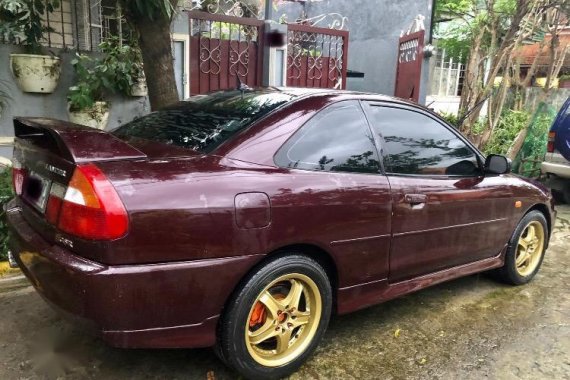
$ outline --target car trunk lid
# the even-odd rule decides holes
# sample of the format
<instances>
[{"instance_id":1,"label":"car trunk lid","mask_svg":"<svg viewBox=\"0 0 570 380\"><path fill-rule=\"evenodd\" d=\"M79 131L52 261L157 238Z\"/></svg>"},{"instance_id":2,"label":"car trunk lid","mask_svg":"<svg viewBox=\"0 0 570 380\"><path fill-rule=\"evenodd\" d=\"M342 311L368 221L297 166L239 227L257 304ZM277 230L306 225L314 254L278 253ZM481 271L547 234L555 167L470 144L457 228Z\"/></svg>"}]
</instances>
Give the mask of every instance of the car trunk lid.
<instances>
[{"instance_id":1,"label":"car trunk lid","mask_svg":"<svg viewBox=\"0 0 570 380\"><path fill-rule=\"evenodd\" d=\"M13 180L18 202L23 211L24 217L29 223L42 237L51 242L60 241L57 236L62 234L59 216L69 192L73 185L73 179L80 175L92 173L93 178L91 191L95 194L100 183L108 187L111 183L105 182L104 174L95 165L107 161L145 159L146 154L107 132L54 119L40 118L14 118L15 137ZM88 198L84 193L85 199L78 201L88 207ZM106 198L100 201L100 206L104 209ZM89 184L83 184L83 189L89 191ZM96 183L97 178L103 178L103 182ZM79 223L80 216L73 216ZM92 205L98 203L91 200Z\"/></svg>"}]
</instances>

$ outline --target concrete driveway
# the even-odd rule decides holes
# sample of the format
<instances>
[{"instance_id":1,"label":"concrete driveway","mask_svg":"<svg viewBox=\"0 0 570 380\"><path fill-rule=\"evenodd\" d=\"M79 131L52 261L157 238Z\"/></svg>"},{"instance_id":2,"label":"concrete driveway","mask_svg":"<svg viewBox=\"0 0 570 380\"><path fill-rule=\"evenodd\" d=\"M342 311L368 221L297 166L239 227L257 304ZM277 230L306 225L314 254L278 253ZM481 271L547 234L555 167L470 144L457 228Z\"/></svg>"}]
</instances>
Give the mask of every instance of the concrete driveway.
<instances>
[{"instance_id":1,"label":"concrete driveway","mask_svg":"<svg viewBox=\"0 0 570 380\"><path fill-rule=\"evenodd\" d=\"M531 284L521 287L512 287L499 284L483 275L472 276L437 286L403 298L350 315L334 318L323 342L313 357L291 378L298 379L454 379L570 379L570 206L560 206L557 225L541 271ZM62 378L67 379L157 379L232 379L238 377L220 363L210 350L127 350L113 349L65 322L42 301L24 279L10 278L0 280L0 379Z\"/></svg>"}]
</instances>

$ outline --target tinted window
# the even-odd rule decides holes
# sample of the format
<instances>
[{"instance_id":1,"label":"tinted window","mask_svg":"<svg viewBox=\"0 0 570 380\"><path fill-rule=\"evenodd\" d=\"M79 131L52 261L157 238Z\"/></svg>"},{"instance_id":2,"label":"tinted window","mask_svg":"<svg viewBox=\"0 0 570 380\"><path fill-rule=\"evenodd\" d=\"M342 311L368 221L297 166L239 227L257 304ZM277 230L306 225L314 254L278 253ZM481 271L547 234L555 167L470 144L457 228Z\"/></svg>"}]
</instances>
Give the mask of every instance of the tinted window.
<instances>
[{"instance_id":1,"label":"tinted window","mask_svg":"<svg viewBox=\"0 0 570 380\"><path fill-rule=\"evenodd\" d=\"M113 131L114 135L126 141L143 139L170 145L175 145L203 153L208 153L236 134L279 106L291 100L292 96L287 94L269 91L226 91L204 96L197 96L160 111L155 112L126 124Z\"/></svg>"},{"instance_id":2,"label":"tinted window","mask_svg":"<svg viewBox=\"0 0 570 380\"><path fill-rule=\"evenodd\" d=\"M379 169L379 161L369 126L358 102L342 102L326 109L313 118L296 133L280 150L276 156L276 163L283 167L312 170L373 173L377 173Z\"/></svg>"},{"instance_id":3,"label":"tinted window","mask_svg":"<svg viewBox=\"0 0 570 380\"><path fill-rule=\"evenodd\" d=\"M420 113L395 108L371 106L373 130L384 138L383 152L388 172L403 174L471 176L479 174L478 163L475 153L457 135L435 120Z\"/></svg>"}]
</instances>

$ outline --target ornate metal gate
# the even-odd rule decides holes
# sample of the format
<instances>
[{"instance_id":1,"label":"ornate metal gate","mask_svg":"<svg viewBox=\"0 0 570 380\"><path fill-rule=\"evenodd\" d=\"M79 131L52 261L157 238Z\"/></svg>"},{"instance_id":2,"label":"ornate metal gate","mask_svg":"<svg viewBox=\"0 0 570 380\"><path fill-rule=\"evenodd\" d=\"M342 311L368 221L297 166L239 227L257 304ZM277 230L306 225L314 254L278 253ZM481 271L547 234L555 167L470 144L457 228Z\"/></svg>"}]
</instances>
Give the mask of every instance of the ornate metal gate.
<instances>
[{"instance_id":1,"label":"ornate metal gate","mask_svg":"<svg viewBox=\"0 0 570 380\"><path fill-rule=\"evenodd\" d=\"M288 24L287 75L287 86L329 88L346 89L346 84L348 41L349 31L317 27L301 24Z\"/></svg>"},{"instance_id":2,"label":"ornate metal gate","mask_svg":"<svg viewBox=\"0 0 570 380\"><path fill-rule=\"evenodd\" d=\"M197 11L188 12L190 20L190 95L203 94L211 91L234 88L240 81L252 87L260 86L262 81L263 21L251 18L236 17Z\"/></svg>"},{"instance_id":3,"label":"ornate metal gate","mask_svg":"<svg viewBox=\"0 0 570 380\"><path fill-rule=\"evenodd\" d=\"M398 62L396 80L395 96L405 99L413 100L418 103L420 89L422 65L424 56L424 49L425 29L423 25L423 16L418 16L408 31L401 36L399 42Z\"/></svg>"}]
</instances>

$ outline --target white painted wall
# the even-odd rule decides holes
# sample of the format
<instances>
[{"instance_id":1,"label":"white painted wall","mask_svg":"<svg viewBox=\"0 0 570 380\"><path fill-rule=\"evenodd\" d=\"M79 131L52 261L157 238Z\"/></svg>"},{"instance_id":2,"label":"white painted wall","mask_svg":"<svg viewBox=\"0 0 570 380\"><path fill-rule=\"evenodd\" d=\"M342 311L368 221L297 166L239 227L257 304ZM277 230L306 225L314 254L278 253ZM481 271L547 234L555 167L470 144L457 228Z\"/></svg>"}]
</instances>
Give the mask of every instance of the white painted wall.
<instances>
[{"instance_id":1,"label":"white painted wall","mask_svg":"<svg viewBox=\"0 0 570 380\"><path fill-rule=\"evenodd\" d=\"M460 100L460 96L448 96L428 95L426 101L426 106L431 109L438 113L444 113L458 115L459 111Z\"/></svg>"}]
</instances>

